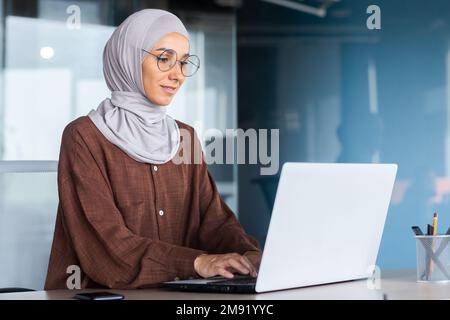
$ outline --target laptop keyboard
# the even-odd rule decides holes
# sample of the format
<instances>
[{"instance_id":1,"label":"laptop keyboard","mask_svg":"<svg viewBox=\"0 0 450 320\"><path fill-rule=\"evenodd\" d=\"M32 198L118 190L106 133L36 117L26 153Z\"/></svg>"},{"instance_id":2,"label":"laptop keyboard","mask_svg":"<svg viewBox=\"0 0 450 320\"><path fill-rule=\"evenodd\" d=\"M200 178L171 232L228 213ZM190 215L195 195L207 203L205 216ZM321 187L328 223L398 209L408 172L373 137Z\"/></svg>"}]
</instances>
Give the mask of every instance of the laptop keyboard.
<instances>
[{"instance_id":1,"label":"laptop keyboard","mask_svg":"<svg viewBox=\"0 0 450 320\"><path fill-rule=\"evenodd\" d=\"M215 282L215 284L220 283L220 284L235 285L235 284L240 285L255 285L256 283L256 278L238 278L236 279L230 279L222 281Z\"/></svg>"}]
</instances>

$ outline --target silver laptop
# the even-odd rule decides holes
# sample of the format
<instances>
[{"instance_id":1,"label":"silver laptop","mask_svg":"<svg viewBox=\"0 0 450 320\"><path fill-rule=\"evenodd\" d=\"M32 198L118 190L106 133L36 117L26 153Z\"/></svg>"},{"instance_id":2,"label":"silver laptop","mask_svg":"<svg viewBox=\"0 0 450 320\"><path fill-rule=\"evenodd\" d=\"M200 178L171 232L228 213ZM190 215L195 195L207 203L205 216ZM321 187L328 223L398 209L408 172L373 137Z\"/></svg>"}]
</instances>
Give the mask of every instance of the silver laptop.
<instances>
[{"instance_id":1,"label":"silver laptop","mask_svg":"<svg viewBox=\"0 0 450 320\"><path fill-rule=\"evenodd\" d=\"M241 276L237 276L230 280L220 277L165 282L164 286L181 290L219 292L237 292L246 293L271 291L362 279L370 276L368 271L375 264L386 218L397 170L397 164L357 164L285 163L282 169L259 272L257 279Z\"/></svg>"}]
</instances>

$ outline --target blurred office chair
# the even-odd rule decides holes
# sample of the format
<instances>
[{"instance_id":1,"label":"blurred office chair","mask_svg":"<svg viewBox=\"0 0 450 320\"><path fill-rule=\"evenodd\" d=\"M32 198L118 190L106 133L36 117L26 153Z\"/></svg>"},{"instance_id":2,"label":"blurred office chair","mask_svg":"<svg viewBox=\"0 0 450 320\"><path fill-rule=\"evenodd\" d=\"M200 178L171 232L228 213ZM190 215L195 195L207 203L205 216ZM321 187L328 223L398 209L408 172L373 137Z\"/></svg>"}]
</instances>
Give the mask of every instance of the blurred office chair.
<instances>
[{"instance_id":1,"label":"blurred office chair","mask_svg":"<svg viewBox=\"0 0 450 320\"><path fill-rule=\"evenodd\" d=\"M57 182L57 161L0 161L0 293L42 290L44 285L52 241L58 201Z\"/></svg>"}]
</instances>

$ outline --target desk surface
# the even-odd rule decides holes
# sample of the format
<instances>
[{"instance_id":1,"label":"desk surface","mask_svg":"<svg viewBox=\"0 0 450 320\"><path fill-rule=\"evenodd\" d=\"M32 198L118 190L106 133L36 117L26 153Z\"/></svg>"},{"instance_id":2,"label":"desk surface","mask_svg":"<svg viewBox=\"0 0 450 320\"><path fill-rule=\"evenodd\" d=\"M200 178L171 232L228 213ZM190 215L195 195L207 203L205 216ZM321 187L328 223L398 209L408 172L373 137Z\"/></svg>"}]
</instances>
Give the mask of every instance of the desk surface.
<instances>
[{"instance_id":1,"label":"desk surface","mask_svg":"<svg viewBox=\"0 0 450 320\"><path fill-rule=\"evenodd\" d=\"M360 300L371 299L408 299L450 299L450 284L426 283L417 283L416 280L415 270L389 270L381 272L381 280L379 284L379 289L371 289L367 280L362 280L333 284L303 288L256 294L221 294L178 292L163 288L134 290L109 290L111 291L123 294L127 300L220 300L224 299L231 300L277 300L281 299L285 300L322 299L328 300L341 299L356 299ZM76 293L80 292L99 291L99 290L88 289L86 290L58 290L0 294L0 300L13 300L17 299L32 300L62 300L71 299Z\"/></svg>"}]
</instances>

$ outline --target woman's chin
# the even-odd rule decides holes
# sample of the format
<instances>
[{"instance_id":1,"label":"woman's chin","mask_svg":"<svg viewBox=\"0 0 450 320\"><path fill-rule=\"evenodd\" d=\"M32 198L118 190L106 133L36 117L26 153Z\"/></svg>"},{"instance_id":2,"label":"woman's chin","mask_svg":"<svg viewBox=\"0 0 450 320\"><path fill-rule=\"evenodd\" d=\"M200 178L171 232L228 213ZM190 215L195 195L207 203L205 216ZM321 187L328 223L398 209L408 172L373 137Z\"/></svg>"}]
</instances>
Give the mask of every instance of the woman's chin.
<instances>
[{"instance_id":1,"label":"woman's chin","mask_svg":"<svg viewBox=\"0 0 450 320\"><path fill-rule=\"evenodd\" d=\"M161 106L168 106L170 104L171 100L167 101L163 101L157 105Z\"/></svg>"},{"instance_id":2,"label":"woman's chin","mask_svg":"<svg viewBox=\"0 0 450 320\"><path fill-rule=\"evenodd\" d=\"M171 103L172 99L166 98L159 98L157 99L148 99L151 101L156 105L161 106L167 106Z\"/></svg>"}]
</instances>

